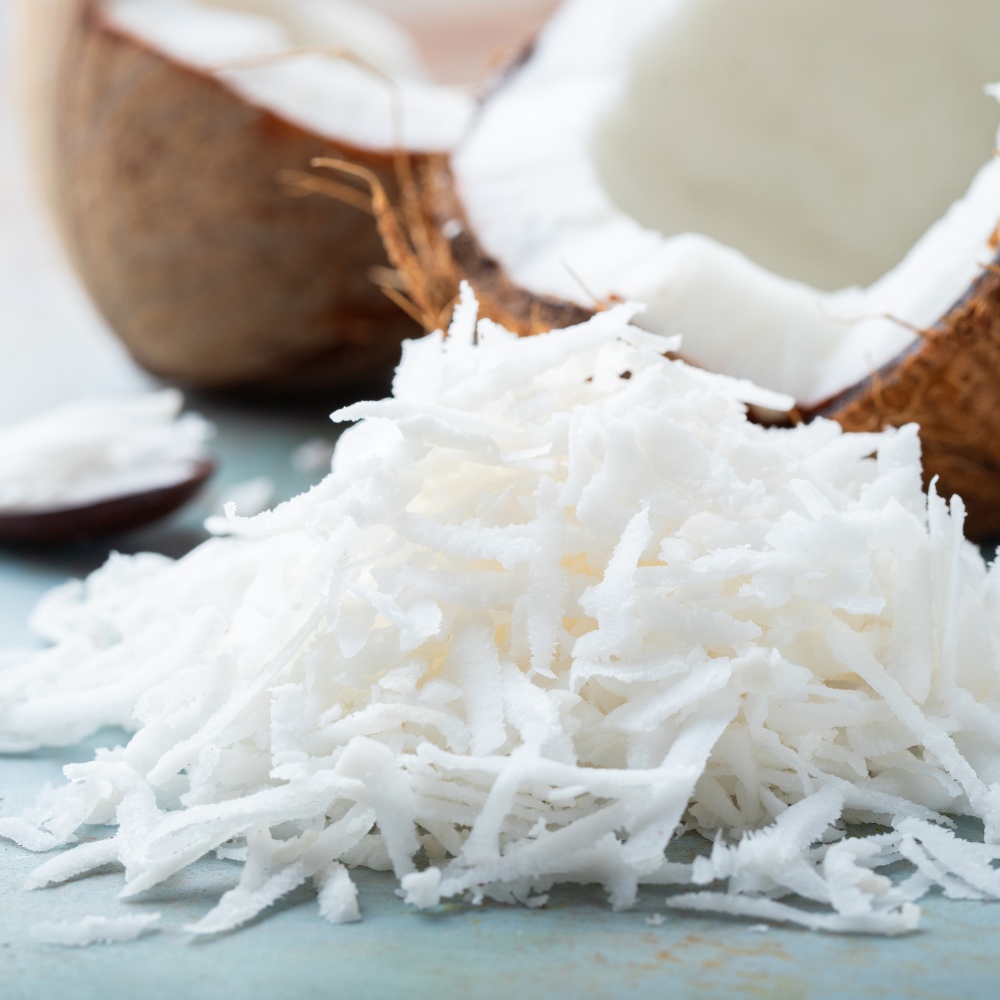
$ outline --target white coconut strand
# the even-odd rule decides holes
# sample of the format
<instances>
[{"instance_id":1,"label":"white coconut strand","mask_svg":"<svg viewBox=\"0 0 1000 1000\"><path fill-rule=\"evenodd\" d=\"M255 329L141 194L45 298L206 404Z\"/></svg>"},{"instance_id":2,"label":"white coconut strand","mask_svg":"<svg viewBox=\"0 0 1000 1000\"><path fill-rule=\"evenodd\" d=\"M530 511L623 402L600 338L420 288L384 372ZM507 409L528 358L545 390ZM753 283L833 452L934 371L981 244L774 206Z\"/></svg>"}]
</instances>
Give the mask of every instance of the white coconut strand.
<instances>
[{"instance_id":1,"label":"white coconut strand","mask_svg":"<svg viewBox=\"0 0 1000 1000\"><path fill-rule=\"evenodd\" d=\"M118 862L118 846L112 837L105 839L81 844L56 856L34 870L25 882L24 887L29 890L38 889L48 885L61 883L109 864Z\"/></svg>"},{"instance_id":2,"label":"white coconut strand","mask_svg":"<svg viewBox=\"0 0 1000 1000\"><path fill-rule=\"evenodd\" d=\"M859 916L843 916L839 914L810 912L766 898L728 895L714 892L693 892L667 898L666 905L674 909L724 914L733 916L768 920L777 923L789 923L810 929L839 933L873 933L894 936L915 931L919 925L919 908L908 902L898 911L888 914L875 914Z\"/></svg>"},{"instance_id":3,"label":"white coconut strand","mask_svg":"<svg viewBox=\"0 0 1000 1000\"><path fill-rule=\"evenodd\" d=\"M151 913L108 917L97 915L86 916L75 921L44 922L33 925L29 932L32 938L42 943L67 947L86 947L96 944L116 944L135 940L156 927L160 919L160 913Z\"/></svg>"},{"instance_id":4,"label":"white coconut strand","mask_svg":"<svg viewBox=\"0 0 1000 1000\"><path fill-rule=\"evenodd\" d=\"M361 915L346 864L393 870L411 904L426 907L455 896L536 905L556 883L601 883L615 908L633 905L641 884L697 887L727 879L727 891L672 895L669 904L845 932L901 933L917 925L916 899L937 885L957 899L1000 896L993 867L997 848L963 842L947 829L947 813L976 817L996 837L1000 747L1000 577L961 536L961 503L922 494L916 428L849 436L829 422L772 430L747 422L745 404L776 397L663 357L663 343L629 325L633 307L609 310L581 327L523 340L481 321L467 288L451 331L407 344L391 400L357 404L335 416L360 421L338 444L331 475L311 491L257 517L216 519L217 537L177 562L151 556L117 557L85 582L65 586L42 602L34 623L51 648L0 656L0 745L8 750L72 742L111 724L134 732L125 747L101 750L22 815L0 819L0 834L38 852L74 844L81 825L118 825L113 837L62 852L29 879L38 887L114 863L125 868L124 897L137 896L212 852L245 865L239 884L189 931L216 935L247 923L297 887L315 885L323 918L344 923ZM684 829L714 839L711 857L690 865L666 860L666 851ZM844 820L886 823L889 834L843 838ZM894 886L880 870L907 858L916 872Z\"/></svg>"}]
</instances>

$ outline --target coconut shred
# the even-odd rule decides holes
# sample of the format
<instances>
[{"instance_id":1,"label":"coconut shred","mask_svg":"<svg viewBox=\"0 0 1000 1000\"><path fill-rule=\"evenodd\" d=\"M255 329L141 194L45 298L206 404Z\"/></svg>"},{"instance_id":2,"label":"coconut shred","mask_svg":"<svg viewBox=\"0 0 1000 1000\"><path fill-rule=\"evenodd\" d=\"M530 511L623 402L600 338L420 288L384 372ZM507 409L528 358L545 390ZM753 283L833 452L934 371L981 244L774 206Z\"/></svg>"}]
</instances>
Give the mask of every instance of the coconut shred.
<instances>
[{"instance_id":1,"label":"coconut shred","mask_svg":"<svg viewBox=\"0 0 1000 1000\"><path fill-rule=\"evenodd\" d=\"M148 395L82 401L63 406L0 431L0 511L56 510L87 505L173 485L186 480L206 457L206 445L215 432L211 424L196 414L181 415L183 396L179 391L170 389Z\"/></svg>"},{"instance_id":2,"label":"coconut shred","mask_svg":"<svg viewBox=\"0 0 1000 1000\"><path fill-rule=\"evenodd\" d=\"M320 915L335 923L358 919L362 911L349 866L393 870L407 902L423 909L453 898L539 905L557 883L601 883L613 908L633 906L642 886L676 909L714 911L829 930L899 934L919 926L919 898L938 886L950 897L980 900L1000 897L1000 634L1000 576L962 536L962 501L923 493L916 428L848 435L827 420L783 430L748 423L746 404L780 408L788 399L663 357L664 341L629 325L635 310L620 306L575 329L522 339L481 320L467 287L450 331L407 344L391 398L341 409L334 419L357 422L338 443L332 473L309 492L256 517L219 519L216 536L177 562L159 556L116 557L86 581L64 585L41 602L33 623L50 648L9 656L0 677L0 743L8 753L75 742L107 725L128 729L131 740L66 769L67 784L43 793L29 812L0 820L0 833L31 850L53 853L28 881L36 889L114 864L124 870L123 898L135 898L207 854L243 864L240 882L186 931L207 936L243 925L301 884L314 886ZM711 849L693 862L667 860L666 850L684 832L709 838ZM986 836L975 843L956 836L950 815L980 820ZM857 836L857 821L882 823L879 835ZM86 824L106 826L102 838L77 840ZM890 879L883 870L903 860L907 873Z\"/></svg>"}]
</instances>

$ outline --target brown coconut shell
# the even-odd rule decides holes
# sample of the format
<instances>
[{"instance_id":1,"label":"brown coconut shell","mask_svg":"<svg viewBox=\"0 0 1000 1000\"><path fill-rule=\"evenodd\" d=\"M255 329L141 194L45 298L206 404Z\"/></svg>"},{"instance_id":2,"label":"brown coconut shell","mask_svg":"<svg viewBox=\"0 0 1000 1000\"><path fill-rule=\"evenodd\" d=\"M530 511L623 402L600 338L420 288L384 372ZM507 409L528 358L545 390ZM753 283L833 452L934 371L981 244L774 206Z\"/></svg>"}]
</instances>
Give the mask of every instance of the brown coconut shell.
<instances>
[{"instance_id":1,"label":"brown coconut shell","mask_svg":"<svg viewBox=\"0 0 1000 1000\"><path fill-rule=\"evenodd\" d=\"M937 491L946 498L959 493L967 507L966 535L977 541L1000 537L1000 265L988 264L963 298L903 353L868 378L825 405L800 414L806 420L822 415L836 420L848 431L873 431L914 422L920 425L926 483L937 477ZM406 217L419 219L420 240L408 239L398 216L380 222L389 253L428 329L446 320L462 279L468 280L480 300L481 314L524 336L582 322L608 304L597 302L589 309L561 299L536 295L514 284L501 265L483 250L470 226L446 157L432 157L419 166Z\"/></svg>"},{"instance_id":2,"label":"brown coconut shell","mask_svg":"<svg viewBox=\"0 0 1000 1000\"><path fill-rule=\"evenodd\" d=\"M398 358L400 341L419 333L417 324L388 300L371 279L370 271L388 262L368 210L366 193L346 181L346 198L311 197L291 181L308 172L315 157L335 156L360 164L394 192L397 169L393 152L358 149L313 133L243 99L210 74L168 58L112 24L97 0L44 0L36 15L60 27L48 37L61 39L54 71L40 74L39 99L52 109L34 143L69 252L93 299L139 364L165 378L208 389L244 387L282 391L346 385L388 369ZM33 23L28 0L26 31Z\"/></svg>"}]
</instances>

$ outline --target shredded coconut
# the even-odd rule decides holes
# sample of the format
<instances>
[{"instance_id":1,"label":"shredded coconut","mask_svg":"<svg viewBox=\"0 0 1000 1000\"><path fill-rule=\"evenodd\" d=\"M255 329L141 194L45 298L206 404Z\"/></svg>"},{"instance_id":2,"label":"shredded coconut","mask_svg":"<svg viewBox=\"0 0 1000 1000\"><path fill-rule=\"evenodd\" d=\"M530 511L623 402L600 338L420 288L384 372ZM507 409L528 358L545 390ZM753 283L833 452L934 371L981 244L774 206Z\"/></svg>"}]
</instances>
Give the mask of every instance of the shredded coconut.
<instances>
[{"instance_id":1,"label":"shredded coconut","mask_svg":"<svg viewBox=\"0 0 1000 1000\"><path fill-rule=\"evenodd\" d=\"M215 432L211 424L196 414L180 415L184 397L176 390L169 389L147 395L88 400L60 407L24 422L0 430L0 509L12 511L65 508L138 493L178 483L188 478L206 455L206 445Z\"/></svg>"},{"instance_id":2,"label":"shredded coconut","mask_svg":"<svg viewBox=\"0 0 1000 1000\"><path fill-rule=\"evenodd\" d=\"M574 329L523 340L480 320L468 289L450 332L407 344L391 399L348 406L334 418L359 422L339 442L332 474L306 494L251 519L230 511L217 536L177 562L154 556L116 557L86 581L65 586L42 602L33 623L52 648L13 656L0 675L0 741L7 752L72 743L108 724L135 732L127 746L100 750L24 815L0 820L0 833L35 851L69 846L82 823L117 827L108 841L69 847L30 879L39 887L112 862L124 867L124 897L137 896L212 851L243 862L241 881L189 931L214 935L245 923L301 884L316 886L322 916L337 923L360 916L347 865L393 870L409 903L424 908L458 897L540 905L556 883L601 883L615 909L634 905L640 885L670 887L666 905L841 932L905 933L918 926L918 900L935 886L956 899L1000 897L1000 576L962 536L962 501L922 492L917 428L848 435L828 421L781 430L748 423L746 403L778 408L788 400L662 356L676 345L629 325L634 309L619 306ZM711 853L690 863L667 860L666 848L685 830L711 839ZM981 819L986 843L966 842L951 832L949 814ZM855 821L882 823L884 833L856 837ZM910 873L893 881L883 870L904 860Z\"/></svg>"}]
</instances>

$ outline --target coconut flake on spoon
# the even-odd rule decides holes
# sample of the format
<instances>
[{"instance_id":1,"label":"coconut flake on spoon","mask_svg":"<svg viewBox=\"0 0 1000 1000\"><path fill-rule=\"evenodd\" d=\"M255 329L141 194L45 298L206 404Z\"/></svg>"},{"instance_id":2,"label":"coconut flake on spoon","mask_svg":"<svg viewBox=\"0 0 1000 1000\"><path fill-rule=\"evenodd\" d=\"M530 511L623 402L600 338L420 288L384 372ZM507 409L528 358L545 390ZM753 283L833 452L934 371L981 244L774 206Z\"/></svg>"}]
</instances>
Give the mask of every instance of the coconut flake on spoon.
<instances>
[{"instance_id":1,"label":"coconut flake on spoon","mask_svg":"<svg viewBox=\"0 0 1000 1000\"><path fill-rule=\"evenodd\" d=\"M175 389L144 396L83 401L63 406L0 432L0 541L27 544L60 544L127 530L166 516L193 496L215 470L205 448L214 431L212 424L195 414L179 415L184 399Z\"/></svg>"},{"instance_id":2,"label":"coconut flake on spoon","mask_svg":"<svg viewBox=\"0 0 1000 1000\"><path fill-rule=\"evenodd\" d=\"M834 5L796 0L634 0L625 12L597 0L571 0L550 21L532 48L492 92L449 168L442 161L430 173L427 203L449 244L455 275L470 277L490 315L525 332L583 318L597 301L623 297L647 305L637 322L653 332L683 335L682 355L696 364L790 394L806 414L825 408L851 430L921 422L928 473L941 475L943 492L965 496L974 534L1000 532L1000 435L988 429L1000 411L997 281L989 270L1000 211L1000 166L991 157L1000 112L983 86L1000 76L1000 6L979 0L952 3L850 0Z\"/></svg>"},{"instance_id":3,"label":"coconut flake on spoon","mask_svg":"<svg viewBox=\"0 0 1000 1000\"><path fill-rule=\"evenodd\" d=\"M51 96L40 98L39 164L76 266L95 301L138 362L164 378L210 388L245 387L284 391L352 385L388 371L398 358L400 341L420 328L388 300L372 279L372 269L388 262L367 209L367 191L341 184L341 200L312 196L300 185L316 156L342 156L373 173L393 189L401 151L414 158L453 147L473 107L467 94L423 79L413 44L394 24L364 6L331 0L68 0L59 4L25 3L26 58L38 92L49 72Z\"/></svg>"}]
</instances>

